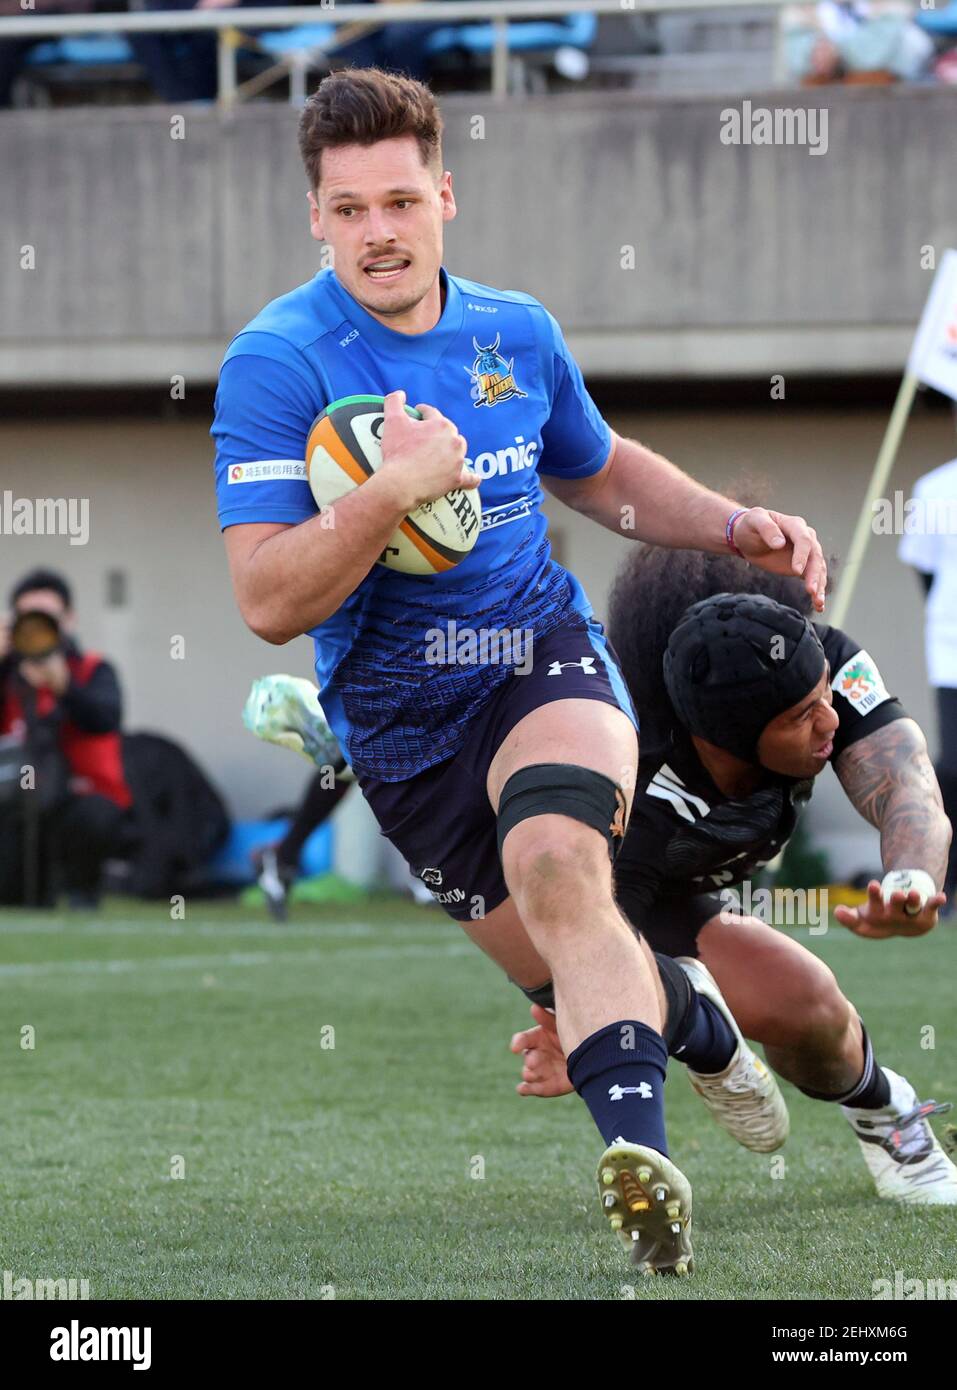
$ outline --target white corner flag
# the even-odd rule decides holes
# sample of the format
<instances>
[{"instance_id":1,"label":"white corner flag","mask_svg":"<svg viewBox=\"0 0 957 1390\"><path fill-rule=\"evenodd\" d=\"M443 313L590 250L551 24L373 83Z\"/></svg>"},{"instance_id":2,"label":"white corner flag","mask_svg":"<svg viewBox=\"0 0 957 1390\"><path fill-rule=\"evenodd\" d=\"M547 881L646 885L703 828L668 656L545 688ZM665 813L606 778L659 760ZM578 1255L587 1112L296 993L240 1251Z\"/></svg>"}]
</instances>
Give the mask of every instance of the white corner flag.
<instances>
[{"instance_id":1,"label":"white corner flag","mask_svg":"<svg viewBox=\"0 0 957 1390\"><path fill-rule=\"evenodd\" d=\"M919 382L928 385L957 401L957 250L947 249L942 256L921 317L895 403L874 467L869 485L845 561L837 595L829 615L830 625L841 628L848 611L872 529L874 503L888 483Z\"/></svg>"},{"instance_id":2,"label":"white corner flag","mask_svg":"<svg viewBox=\"0 0 957 1390\"><path fill-rule=\"evenodd\" d=\"M909 357L907 370L920 381L957 400L957 250L949 249L944 252L925 306Z\"/></svg>"}]
</instances>

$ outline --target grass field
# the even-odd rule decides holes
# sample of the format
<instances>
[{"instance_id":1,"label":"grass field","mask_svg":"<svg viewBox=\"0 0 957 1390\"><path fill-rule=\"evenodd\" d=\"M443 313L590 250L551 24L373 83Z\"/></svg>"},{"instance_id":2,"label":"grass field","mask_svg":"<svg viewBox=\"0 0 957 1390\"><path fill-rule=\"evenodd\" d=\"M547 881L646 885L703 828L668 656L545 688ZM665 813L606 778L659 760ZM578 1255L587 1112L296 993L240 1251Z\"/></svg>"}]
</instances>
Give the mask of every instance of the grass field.
<instances>
[{"instance_id":1,"label":"grass field","mask_svg":"<svg viewBox=\"0 0 957 1390\"><path fill-rule=\"evenodd\" d=\"M0 914L0 985L4 1002L0 1078L4 1133L0 1266L17 1278L87 1278L92 1298L385 1298L622 1299L635 1287L628 1263L603 1225L593 1185L600 1144L580 1101L519 1099L514 1093L518 1062L506 1049L510 1033L526 1021L524 1000L440 913L381 901L354 911L299 908L285 929L229 904L196 904L179 923L157 908L114 902L100 919ZM694 1183L697 1271L691 1281L639 1280L638 1299L871 1298L874 1278L957 1278L957 1210L912 1211L877 1201L850 1131L835 1109L786 1089L793 1120L783 1176L772 1177L772 1158L746 1153L713 1126L674 1063L667 1093L671 1153ZM957 1098L956 934L946 927L920 941L862 942L836 927L809 942L833 967L867 1020L881 1060L910 1076L922 1097ZM921 1049L921 1026L936 1028L935 1049ZM35 1029L35 1048L20 1045L24 1027Z\"/></svg>"}]
</instances>

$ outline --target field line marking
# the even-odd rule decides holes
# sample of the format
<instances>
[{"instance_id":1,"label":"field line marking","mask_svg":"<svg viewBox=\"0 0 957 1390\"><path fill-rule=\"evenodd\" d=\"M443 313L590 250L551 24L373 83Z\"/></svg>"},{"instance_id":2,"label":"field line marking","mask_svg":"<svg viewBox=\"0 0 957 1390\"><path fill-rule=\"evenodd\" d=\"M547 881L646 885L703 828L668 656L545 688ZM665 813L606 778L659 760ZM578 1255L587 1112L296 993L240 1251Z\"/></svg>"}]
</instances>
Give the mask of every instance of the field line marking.
<instances>
[{"instance_id":1,"label":"field line marking","mask_svg":"<svg viewBox=\"0 0 957 1390\"><path fill-rule=\"evenodd\" d=\"M258 966L285 963L330 965L344 958L367 959L399 959L405 957L474 955L476 948L463 940L436 944L409 942L392 946L348 947L331 953L323 950L238 952L210 955L194 955L133 959L26 962L0 964L0 978L28 978L62 973L71 974L96 974L147 973L156 970L208 969Z\"/></svg>"},{"instance_id":2,"label":"field line marking","mask_svg":"<svg viewBox=\"0 0 957 1390\"><path fill-rule=\"evenodd\" d=\"M276 924L265 920L261 923L240 922L235 924L208 922L188 917L183 921L172 921L161 919L123 919L78 923L67 918L33 923L27 921L15 924L0 922L0 935L47 935L68 934L72 937L92 936L202 936L214 939L230 936L266 937L273 939L280 934L284 937L323 938L327 937L358 938L407 929L417 934L447 935L451 922L447 917L435 922L407 923L394 927L386 923L355 922L351 923Z\"/></svg>"}]
</instances>

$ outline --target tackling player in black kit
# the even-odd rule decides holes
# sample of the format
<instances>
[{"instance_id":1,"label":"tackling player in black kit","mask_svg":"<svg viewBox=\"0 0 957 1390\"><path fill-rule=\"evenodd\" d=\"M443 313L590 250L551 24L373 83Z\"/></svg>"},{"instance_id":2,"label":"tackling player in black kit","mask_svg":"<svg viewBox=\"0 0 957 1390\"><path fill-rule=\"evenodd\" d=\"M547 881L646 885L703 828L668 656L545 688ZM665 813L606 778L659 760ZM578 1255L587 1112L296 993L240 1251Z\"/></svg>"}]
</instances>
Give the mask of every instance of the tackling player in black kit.
<instances>
[{"instance_id":1,"label":"tackling player in black kit","mask_svg":"<svg viewBox=\"0 0 957 1390\"><path fill-rule=\"evenodd\" d=\"M609 633L642 720L639 779L627 834L615 868L617 898L623 910L654 950L682 960L700 993L716 981L745 1036L761 1043L774 1070L814 1098L837 1102L854 1130L880 1196L923 1205L957 1205L957 1171L933 1136L928 1117L950 1107L920 1102L907 1080L877 1063L863 1023L826 966L798 943L736 906L731 887L746 883L786 845L818 775L830 762L854 807L880 831L883 869L924 869L939 887L944 878L951 834L922 732L884 685L872 659L845 632L809 621L800 585L747 569L730 559L648 548L627 564L614 589ZM861 909L836 908L840 923L862 936L920 935L934 927L944 894L937 892L916 913L918 894L896 893L887 904L874 880ZM511 1050L524 1053L522 1094L555 1096L569 1089L550 1013L532 1005L539 1026L516 1035ZM693 1085L718 1119L733 1101L726 1077L691 1074Z\"/></svg>"}]
</instances>

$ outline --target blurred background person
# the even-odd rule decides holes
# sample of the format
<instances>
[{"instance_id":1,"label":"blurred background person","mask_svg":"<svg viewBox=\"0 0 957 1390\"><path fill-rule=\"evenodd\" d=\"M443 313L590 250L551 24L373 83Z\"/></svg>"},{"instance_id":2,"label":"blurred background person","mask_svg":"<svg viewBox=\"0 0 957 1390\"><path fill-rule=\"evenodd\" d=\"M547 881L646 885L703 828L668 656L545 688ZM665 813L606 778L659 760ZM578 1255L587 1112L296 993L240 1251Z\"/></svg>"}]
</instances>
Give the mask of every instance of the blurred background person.
<instances>
[{"instance_id":1,"label":"blurred background person","mask_svg":"<svg viewBox=\"0 0 957 1390\"><path fill-rule=\"evenodd\" d=\"M103 861L127 847L132 833L131 794L124 775L120 733L122 701L118 679L111 664L95 653L84 653L76 640L71 591L66 580L53 570L37 569L22 577L10 594L11 617L0 662L0 743L3 755L2 800L0 804L0 902L48 906L55 903L58 889L66 890L70 907L87 908L97 905Z\"/></svg>"},{"instance_id":2,"label":"blurred background person","mask_svg":"<svg viewBox=\"0 0 957 1390\"><path fill-rule=\"evenodd\" d=\"M329 781L326 770L320 770L310 779L303 797L295 811L289 828L280 841L257 848L252 856L259 886L263 892L271 915L278 921L286 921L288 914L288 900L291 888L299 873L300 857L305 843L315 830L324 823L354 783L351 779Z\"/></svg>"},{"instance_id":3,"label":"blurred background person","mask_svg":"<svg viewBox=\"0 0 957 1390\"><path fill-rule=\"evenodd\" d=\"M218 87L217 66L217 30L182 32L131 33L127 37L137 59L146 69L151 84L157 96L164 102L211 102L216 99ZM270 6L281 4L285 0L143 0L141 9L148 12L237 8L243 5Z\"/></svg>"},{"instance_id":4,"label":"blurred background person","mask_svg":"<svg viewBox=\"0 0 957 1390\"><path fill-rule=\"evenodd\" d=\"M925 650L929 683L936 693L940 749L936 770L948 818L957 832L957 523L957 458L918 478L912 496L922 505L914 512L921 524L902 536L898 554L901 561L917 570L925 593ZM957 848L952 840L944 891L949 897L941 916L954 915L953 896L957 882Z\"/></svg>"},{"instance_id":5,"label":"blurred background person","mask_svg":"<svg viewBox=\"0 0 957 1390\"><path fill-rule=\"evenodd\" d=\"M33 48L48 41L44 36L0 40L0 108L10 107L13 84ZM32 0L28 9L18 0L0 0L0 17L30 16L59 13L73 14L88 13L95 9L95 0Z\"/></svg>"},{"instance_id":6,"label":"blurred background person","mask_svg":"<svg viewBox=\"0 0 957 1390\"><path fill-rule=\"evenodd\" d=\"M934 43L914 22L914 7L906 0L854 0L851 4L834 0L822 0L818 4L787 6L782 15L783 41L789 76L811 84L838 81L873 81L914 80L926 74L934 54Z\"/></svg>"}]
</instances>

